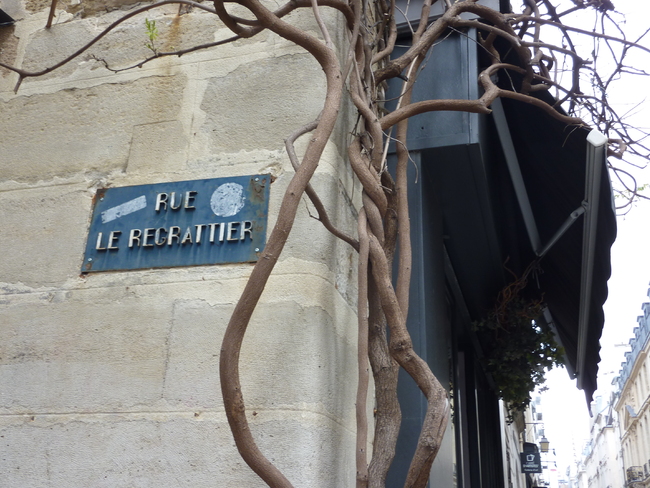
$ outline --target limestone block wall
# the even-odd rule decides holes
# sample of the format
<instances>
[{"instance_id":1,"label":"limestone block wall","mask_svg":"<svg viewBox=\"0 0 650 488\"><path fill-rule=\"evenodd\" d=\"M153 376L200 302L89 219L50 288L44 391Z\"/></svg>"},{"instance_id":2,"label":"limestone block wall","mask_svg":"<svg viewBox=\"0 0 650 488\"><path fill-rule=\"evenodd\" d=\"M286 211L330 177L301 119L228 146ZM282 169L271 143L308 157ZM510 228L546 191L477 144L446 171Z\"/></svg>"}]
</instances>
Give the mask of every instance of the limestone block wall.
<instances>
[{"instance_id":1,"label":"limestone block wall","mask_svg":"<svg viewBox=\"0 0 650 488\"><path fill-rule=\"evenodd\" d=\"M298 48L272 34L146 64L141 68L110 72L136 63L148 55L144 18L157 20L160 50L179 49L232 36L210 13L170 5L132 18L78 59L40 78L27 79L15 94L16 74L0 70L0 451L0 486L9 488L154 487L254 487L263 485L238 456L225 418L218 380L219 347L226 323L251 271L251 264L239 264L80 274L93 197L98 188L266 173L275 178L270 191L269 230L274 223L282 194L292 174L282 139L320 113L325 78L316 62ZM297 486L349 486L354 480L354 402L356 382L355 252L333 239L311 215L306 199L288 243L253 318L241 358L242 381L253 433L263 450ZM30 69L42 69L65 57L130 9L135 1L61 1L52 29L45 29L50 0L2 0L0 7L17 20L14 27L0 28L0 59ZM339 226L352 233L356 223L353 201L361 195L343 161L347 124L341 123L313 182ZM315 31L309 16L292 19ZM340 18L328 16L333 28Z\"/></svg>"}]
</instances>

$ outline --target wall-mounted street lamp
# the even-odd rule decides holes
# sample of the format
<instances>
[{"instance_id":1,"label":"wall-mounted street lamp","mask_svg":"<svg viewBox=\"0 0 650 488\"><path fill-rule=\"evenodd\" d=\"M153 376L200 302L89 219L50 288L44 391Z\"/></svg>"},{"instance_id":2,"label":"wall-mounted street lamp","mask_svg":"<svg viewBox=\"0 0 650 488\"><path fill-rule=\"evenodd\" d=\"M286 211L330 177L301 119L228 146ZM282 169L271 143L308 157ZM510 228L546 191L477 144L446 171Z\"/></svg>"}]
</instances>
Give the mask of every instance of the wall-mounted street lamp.
<instances>
[{"instance_id":1,"label":"wall-mounted street lamp","mask_svg":"<svg viewBox=\"0 0 650 488\"><path fill-rule=\"evenodd\" d=\"M547 453L549 450L549 446L550 444L548 440L545 436L543 436L539 443L540 445L540 451L543 453Z\"/></svg>"},{"instance_id":2,"label":"wall-mounted street lamp","mask_svg":"<svg viewBox=\"0 0 650 488\"><path fill-rule=\"evenodd\" d=\"M542 437L539 443L539 449L541 453L545 453L549 452L550 447L550 443L549 441L545 436L542 429ZM544 422L526 422L523 424L528 425L544 425Z\"/></svg>"}]
</instances>

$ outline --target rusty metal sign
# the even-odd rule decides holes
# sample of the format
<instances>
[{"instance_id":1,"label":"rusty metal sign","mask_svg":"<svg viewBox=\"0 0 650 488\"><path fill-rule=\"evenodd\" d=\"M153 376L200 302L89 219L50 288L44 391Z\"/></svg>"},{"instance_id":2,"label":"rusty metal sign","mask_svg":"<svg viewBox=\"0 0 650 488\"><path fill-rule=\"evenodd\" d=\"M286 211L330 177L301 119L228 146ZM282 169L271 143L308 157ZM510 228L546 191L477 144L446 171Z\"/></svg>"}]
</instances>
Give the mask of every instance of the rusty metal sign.
<instances>
[{"instance_id":1,"label":"rusty metal sign","mask_svg":"<svg viewBox=\"0 0 650 488\"><path fill-rule=\"evenodd\" d=\"M271 175L248 176L175 182L104 189L97 191L82 268L83 273L113 270L133 270L137 269L248 262L256 261L265 244Z\"/></svg>"}]
</instances>

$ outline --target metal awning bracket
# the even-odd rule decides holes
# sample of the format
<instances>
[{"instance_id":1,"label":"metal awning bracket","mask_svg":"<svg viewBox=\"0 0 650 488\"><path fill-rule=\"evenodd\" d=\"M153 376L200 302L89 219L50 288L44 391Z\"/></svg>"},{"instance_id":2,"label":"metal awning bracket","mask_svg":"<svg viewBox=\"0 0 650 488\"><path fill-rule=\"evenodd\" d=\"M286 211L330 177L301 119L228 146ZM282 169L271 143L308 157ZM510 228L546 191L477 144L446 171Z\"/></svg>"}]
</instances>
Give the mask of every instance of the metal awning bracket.
<instances>
[{"instance_id":1,"label":"metal awning bracket","mask_svg":"<svg viewBox=\"0 0 650 488\"><path fill-rule=\"evenodd\" d=\"M536 253L541 247L541 242L525 185L512 139L503 107L500 99L496 98L492 104L493 116L511 179L522 215L531 246Z\"/></svg>"},{"instance_id":2,"label":"metal awning bracket","mask_svg":"<svg viewBox=\"0 0 650 488\"><path fill-rule=\"evenodd\" d=\"M540 258L544 256L551 248L562 236L573 224L583 214L588 211L589 205L587 201L583 201L580 207L573 211L562 225L556 232L543 249L539 250L535 250L535 254Z\"/></svg>"},{"instance_id":3,"label":"metal awning bracket","mask_svg":"<svg viewBox=\"0 0 650 488\"><path fill-rule=\"evenodd\" d=\"M541 241L519 164L501 101L498 97L492 104L493 116L508 168L522 215L532 249L539 258L543 257L550 249L574 223L578 218L588 210L589 204L586 196L580 207L573 211L546 245L542 247Z\"/></svg>"}]
</instances>

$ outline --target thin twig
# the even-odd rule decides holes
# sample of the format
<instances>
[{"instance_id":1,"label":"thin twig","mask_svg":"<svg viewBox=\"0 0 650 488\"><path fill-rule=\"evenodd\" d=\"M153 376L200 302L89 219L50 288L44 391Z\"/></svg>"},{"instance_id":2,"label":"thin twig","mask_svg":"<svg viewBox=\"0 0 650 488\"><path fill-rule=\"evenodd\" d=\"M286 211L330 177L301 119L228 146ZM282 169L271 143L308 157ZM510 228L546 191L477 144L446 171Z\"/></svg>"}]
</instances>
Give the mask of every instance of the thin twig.
<instances>
[{"instance_id":1,"label":"thin twig","mask_svg":"<svg viewBox=\"0 0 650 488\"><path fill-rule=\"evenodd\" d=\"M331 234L349 244L356 250L359 251L359 242L337 228L332 224L325 207L318 195L309 182L306 188L305 192L312 202L318 213L318 219ZM295 149L295 142L299 137L312 131L318 126L318 119L294 131L285 141L285 147L291 163L296 173L300 165Z\"/></svg>"},{"instance_id":2,"label":"thin twig","mask_svg":"<svg viewBox=\"0 0 650 488\"><path fill-rule=\"evenodd\" d=\"M48 18L46 25L47 29L51 28L58 0L52 0L49 13Z\"/></svg>"}]
</instances>

